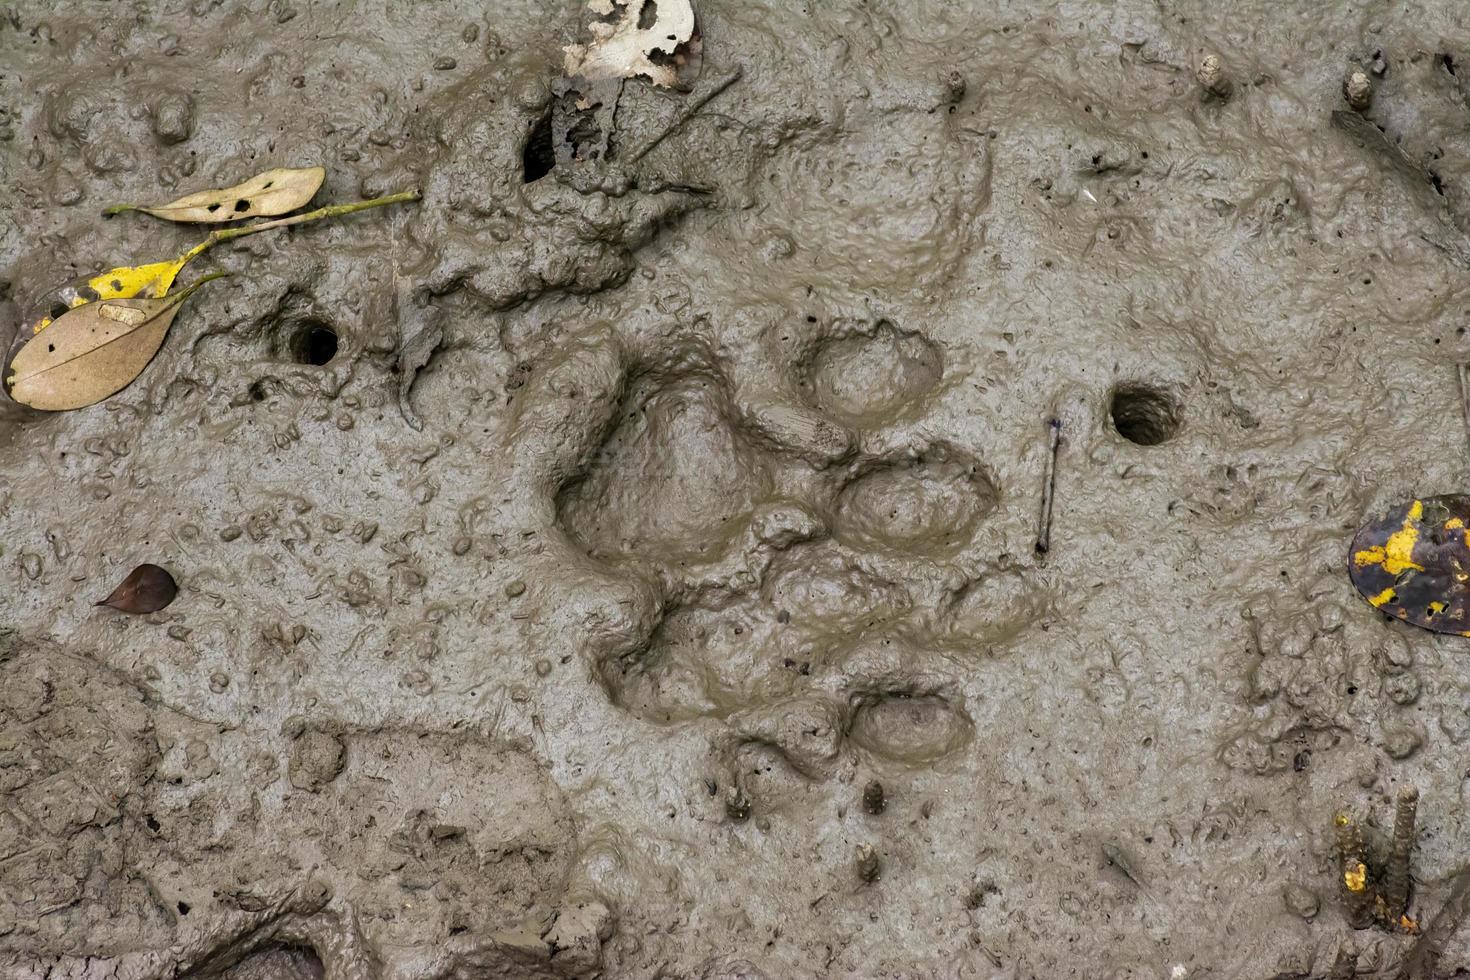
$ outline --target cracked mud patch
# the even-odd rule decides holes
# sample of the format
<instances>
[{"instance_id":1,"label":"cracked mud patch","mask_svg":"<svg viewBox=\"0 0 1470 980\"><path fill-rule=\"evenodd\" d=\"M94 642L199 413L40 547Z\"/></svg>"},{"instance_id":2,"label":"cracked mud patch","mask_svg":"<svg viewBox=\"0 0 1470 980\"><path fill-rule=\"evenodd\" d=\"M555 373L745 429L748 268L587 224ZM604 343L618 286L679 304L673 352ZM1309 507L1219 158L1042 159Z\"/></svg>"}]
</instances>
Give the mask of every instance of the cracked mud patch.
<instances>
[{"instance_id":1,"label":"cracked mud patch","mask_svg":"<svg viewBox=\"0 0 1470 980\"><path fill-rule=\"evenodd\" d=\"M335 202L420 186L422 202L243 240L200 257L198 270L237 273L193 298L141 379L102 405L51 415L0 404L0 977L25 979L914 976L1326 978L1350 945L1362 976L1397 976L1413 937L1352 929L1337 901L1331 814L1347 805L1386 827L1398 786L1421 788L1412 912L1427 922L1466 859L1462 752L1470 737L1466 641L1389 624L1357 598L1342 566L1352 528L1398 500L1463 490L1470 473L1453 364L1467 360L1465 14L1459 5L1121 3L1097 13L973 3L700 4L690 92L625 81L619 101L573 120L596 161L559 157L556 77L583 10L532 3L334 6L310 0L101 5L27 0L0 13L0 325L22 324L60 283L95 269L183 252L197 232L101 207L230 184L268 167L322 165ZM165 610L133 618L91 605L142 562L168 567L181 592ZM1050 418L1063 423L1049 552L1034 553ZM1360 116L1343 103L1349 66L1361 66L1373 89ZM1470 937L1454 937L1440 972L1470 971ZM740 66L739 79L693 114L683 110Z\"/></svg>"}]
</instances>

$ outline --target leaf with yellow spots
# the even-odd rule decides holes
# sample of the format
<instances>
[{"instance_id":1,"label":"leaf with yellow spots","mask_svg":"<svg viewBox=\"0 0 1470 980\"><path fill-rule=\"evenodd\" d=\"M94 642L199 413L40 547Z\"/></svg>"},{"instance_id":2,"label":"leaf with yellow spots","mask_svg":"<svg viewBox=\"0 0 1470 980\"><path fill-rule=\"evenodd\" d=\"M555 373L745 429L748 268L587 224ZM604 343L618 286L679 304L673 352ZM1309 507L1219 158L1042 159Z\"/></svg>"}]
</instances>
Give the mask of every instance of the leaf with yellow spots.
<instances>
[{"instance_id":1,"label":"leaf with yellow spots","mask_svg":"<svg viewBox=\"0 0 1470 980\"><path fill-rule=\"evenodd\" d=\"M68 311L99 300L165 297L182 269L193 259L216 244L274 229L292 226L325 218L339 217L384 205L419 200L418 191L406 191L364 201L325 206L306 213L240 227L214 230L206 239L175 258L134 266L123 266L73 280L46 294L39 306L41 312L28 320L21 336L29 336L39 333Z\"/></svg>"},{"instance_id":2,"label":"leaf with yellow spots","mask_svg":"<svg viewBox=\"0 0 1470 980\"><path fill-rule=\"evenodd\" d=\"M109 216L129 211L138 211L169 221L192 223L225 223L249 218L284 215L307 204L320 188L325 178L324 167L272 169L231 187L196 192L162 205L116 205L105 210L103 214Z\"/></svg>"},{"instance_id":3,"label":"leaf with yellow spots","mask_svg":"<svg viewBox=\"0 0 1470 980\"><path fill-rule=\"evenodd\" d=\"M123 266L75 279L46 294L38 305L45 311L30 321L25 335L37 334L71 309L96 301L137 298L161 298L167 295L177 276L187 263L214 243L211 238L192 248L176 258L134 266Z\"/></svg>"},{"instance_id":4,"label":"leaf with yellow spots","mask_svg":"<svg viewBox=\"0 0 1470 980\"><path fill-rule=\"evenodd\" d=\"M100 300L69 311L57 319L43 334L34 337L14 356L6 382L12 400L45 411L62 411L94 404L125 388L147 367L162 345L171 324L184 301L205 282L224 274L219 272L205 277L171 297Z\"/></svg>"},{"instance_id":5,"label":"leaf with yellow spots","mask_svg":"<svg viewBox=\"0 0 1470 980\"><path fill-rule=\"evenodd\" d=\"M1444 495L1416 499L1390 510L1385 516L1364 525L1355 535L1349 555L1349 575L1354 585L1372 606L1405 622L1438 632L1470 636L1470 501L1470 495Z\"/></svg>"}]
</instances>

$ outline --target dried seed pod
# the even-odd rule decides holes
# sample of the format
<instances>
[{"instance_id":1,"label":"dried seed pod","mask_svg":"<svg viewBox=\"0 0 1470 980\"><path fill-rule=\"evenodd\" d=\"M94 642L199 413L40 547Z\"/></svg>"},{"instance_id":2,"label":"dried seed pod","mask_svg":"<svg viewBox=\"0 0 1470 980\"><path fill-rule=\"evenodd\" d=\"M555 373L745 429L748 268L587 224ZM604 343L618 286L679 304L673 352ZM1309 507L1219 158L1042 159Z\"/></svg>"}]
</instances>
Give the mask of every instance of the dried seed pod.
<instances>
[{"instance_id":1,"label":"dried seed pod","mask_svg":"<svg viewBox=\"0 0 1470 980\"><path fill-rule=\"evenodd\" d=\"M225 223L255 217L287 214L308 203L320 188L325 178L325 169L321 167L304 168L278 168L267 171L231 187L207 190L186 195L166 204L152 206L127 204L110 207L103 213L109 216L129 211L139 211L165 220L189 223Z\"/></svg>"},{"instance_id":2,"label":"dried seed pod","mask_svg":"<svg viewBox=\"0 0 1470 980\"><path fill-rule=\"evenodd\" d=\"M173 601L177 594L177 586L171 575L164 569L157 565L145 563L136 567L109 596L94 605L106 606L131 614L147 614L163 609Z\"/></svg>"}]
</instances>

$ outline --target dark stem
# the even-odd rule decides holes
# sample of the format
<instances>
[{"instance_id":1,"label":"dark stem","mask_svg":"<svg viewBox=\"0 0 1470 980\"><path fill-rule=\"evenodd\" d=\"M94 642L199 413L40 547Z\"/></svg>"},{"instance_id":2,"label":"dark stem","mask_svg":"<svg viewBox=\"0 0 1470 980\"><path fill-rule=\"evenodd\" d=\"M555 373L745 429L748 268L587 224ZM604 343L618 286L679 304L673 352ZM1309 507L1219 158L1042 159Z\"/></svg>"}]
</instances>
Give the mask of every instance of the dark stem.
<instances>
[{"instance_id":1,"label":"dark stem","mask_svg":"<svg viewBox=\"0 0 1470 980\"><path fill-rule=\"evenodd\" d=\"M1038 533L1034 550L1038 556L1044 556L1049 552L1056 479L1056 465L1059 452L1061 421L1055 418L1048 420L1049 442L1043 481Z\"/></svg>"}]
</instances>

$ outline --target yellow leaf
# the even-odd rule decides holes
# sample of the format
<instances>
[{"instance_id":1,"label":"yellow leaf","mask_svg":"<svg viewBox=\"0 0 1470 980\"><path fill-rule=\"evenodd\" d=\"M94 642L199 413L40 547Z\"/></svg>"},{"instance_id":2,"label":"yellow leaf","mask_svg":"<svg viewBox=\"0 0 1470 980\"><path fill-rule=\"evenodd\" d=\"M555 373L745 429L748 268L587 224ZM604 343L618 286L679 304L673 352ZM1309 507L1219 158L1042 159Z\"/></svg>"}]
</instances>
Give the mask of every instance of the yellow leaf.
<instances>
[{"instance_id":1,"label":"yellow leaf","mask_svg":"<svg viewBox=\"0 0 1470 980\"><path fill-rule=\"evenodd\" d=\"M213 243L206 241L175 258L136 266L117 267L91 276L85 276L71 281L46 295L40 303L47 312L30 323L31 333L39 333L67 311L95 301L137 298L161 298L167 295L178 274L189 261Z\"/></svg>"},{"instance_id":2,"label":"yellow leaf","mask_svg":"<svg viewBox=\"0 0 1470 980\"><path fill-rule=\"evenodd\" d=\"M231 187L195 192L163 205L116 205L103 212L108 216L128 211L139 211L170 221L192 223L225 223L253 217L283 215L305 205L319 190L326 176L323 167L272 169Z\"/></svg>"},{"instance_id":3,"label":"yellow leaf","mask_svg":"<svg viewBox=\"0 0 1470 980\"><path fill-rule=\"evenodd\" d=\"M417 190L396 193L364 201L322 207L307 213L237 227L215 229L206 239L176 258L135 266L119 267L71 281L47 294L39 305L46 312L28 321L31 334L38 334L66 312L100 300L139 298L160 298L167 295L180 271L195 257L216 244L263 232L328 218L338 217L385 205L420 200Z\"/></svg>"},{"instance_id":4,"label":"yellow leaf","mask_svg":"<svg viewBox=\"0 0 1470 980\"><path fill-rule=\"evenodd\" d=\"M98 300L63 314L40 336L33 337L13 358L7 383L13 400L37 409L55 411L80 408L102 400L126 387L144 370L160 348L182 303L202 284L223 274L217 273L204 277L174 297Z\"/></svg>"}]
</instances>

